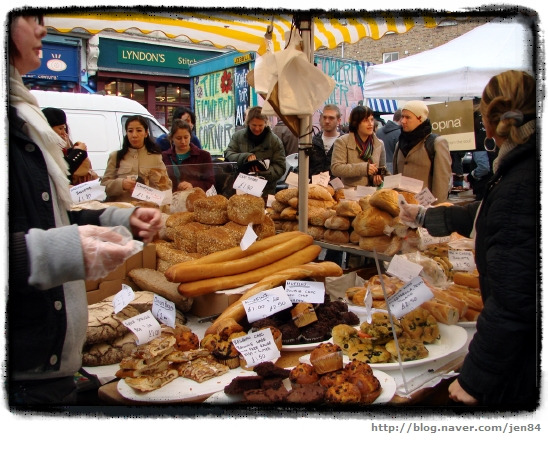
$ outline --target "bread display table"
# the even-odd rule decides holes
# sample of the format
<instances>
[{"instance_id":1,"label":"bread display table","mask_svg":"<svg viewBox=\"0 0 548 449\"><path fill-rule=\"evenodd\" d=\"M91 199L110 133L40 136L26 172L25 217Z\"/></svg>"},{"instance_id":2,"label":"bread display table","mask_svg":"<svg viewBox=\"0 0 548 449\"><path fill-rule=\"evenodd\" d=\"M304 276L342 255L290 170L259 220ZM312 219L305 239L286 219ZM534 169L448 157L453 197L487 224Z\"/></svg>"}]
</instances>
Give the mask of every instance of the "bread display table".
<instances>
[{"instance_id":1,"label":"bread display table","mask_svg":"<svg viewBox=\"0 0 548 449\"><path fill-rule=\"evenodd\" d=\"M447 402L447 387L455 373L460 368L467 351L468 345L475 331L475 327L465 327L467 337L466 344L459 350L421 365L409 366L404 368L405 381L409 387L413 385L414 379L428 377L434 377L431 380L408 394L405 394L403 378L399 366L395 365L391 370L385 371L393 377L396 382L398 389L395 395L388 404L401 406L412 405L430 405L434 403L441 405ZM149 405L160 406L177 404L173 402L163 404L158 402L151 403L126 399L118 392L118 380L114 380L100 387L98 391L99 400L106 405ZM282 351L281 356L275 364L286 369L299 364L299 359L310 354L311 350L302 351ZM203 333L210 323L206 322L202 323L195 317L190 316L188 324L202 339ZM201 397L194 400L185 400L184 403L201 403L207 398Z\"/></svg>"}]
</instances>

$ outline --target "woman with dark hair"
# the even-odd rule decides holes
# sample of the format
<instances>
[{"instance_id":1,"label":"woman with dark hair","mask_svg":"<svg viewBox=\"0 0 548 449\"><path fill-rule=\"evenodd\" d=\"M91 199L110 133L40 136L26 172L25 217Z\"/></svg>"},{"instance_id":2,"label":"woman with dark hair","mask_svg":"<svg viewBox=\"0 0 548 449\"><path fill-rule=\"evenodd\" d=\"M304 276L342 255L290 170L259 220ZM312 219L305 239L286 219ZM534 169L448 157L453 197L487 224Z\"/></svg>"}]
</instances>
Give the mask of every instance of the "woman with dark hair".
<instances>
[{"instance_id":1,"label":"woman with dark hair","mask_svg":"<svg viewBox=\"0 0 548 449\"><path fill-rule=\"evenodd\" d=\"M106 187L107 201L130 201L137 181L159 190L166 190L171 189L172 184L167 174L166 167L162 160L161 152L150 135L148 121L139 114L128 118L125 124L126 133L121 150L110 153L105 172L101 184Z\"/></svg>"},{"instance_id":2,"label":"woman with dark hair","mask_svg":"<svg viewBox=\"0 0 548 449\"><path fill-rule=\"evenodd\" d=\"M407 204L400 205L400 218L413 227L422 226L433 236L446 236L454 232L475 239L475 262L479 273L480 289L484 307L477 320L476 330L458 377L449 385L449 398L462 404L494 407L498 410L509 409L533 410L538 406L540 385L539 294L540 179L539 152L536 129L537 85L535 78L525 72L511 70L492 77L483 91L479 108L486 133L486 140L497 153L493 165L494 174L487 184L483 199L463 206L445 206L429 207Z\"/></svg>"},{"instance_id":3,"label":"woman with dark hair","mask_svg":"<svg viewBox=\"0 0 548 449\"><path fill-rule=\"evenodd\" d=\"M43 37L47 34L41 16L32 15L32 10L9 14L9 177L8 188L9 252L8 297L6 310L7 328L9 406L25 410L34 405L46 406L76 404L75 374L81 367L88 320L88 305L84 280L100 279L125 261L135 250L135 241L121 242L122 236L109 227L121 225L145 242L150 242L161 227L161 211L153 208L123 208L110 207L100 210L71 211L72 202L69 190L68 167L61 150L65 142L52 129L34 97L23 83L22 76L40 67Z\"/></svg>"},{"instance_id":4,"label":"woman with dark hair","mask_svg":"<svg viewBox=\"0 0 548 449\"><path fill-rule=\"evenodd\" d=\"M346 188L360 186L381 186L386 170L386 158L384 144L375 134L375 117L372 109L362 106L357 106L351 112L349 119L349 133L340 137L335 142L331 162L331 171L334 176L340 178Z\"/></svg>"},{"instance_id":5,"label":"woman with dark hair","mask_svg":"<svg viewBox=\"0 0 548 449\"><path fill-rule=\"evenodd\" d=\"M191 141L191 134L192 130L191 125L180 119L173 120L173 122L169 136L170 148L166 151L162 151L162 158L173 184L173 191L190 189L194 187L199 187L206 191L213 185L215 180L212 165L212 159L210 153L195 146Z\"/></svg>"}]
</instances>

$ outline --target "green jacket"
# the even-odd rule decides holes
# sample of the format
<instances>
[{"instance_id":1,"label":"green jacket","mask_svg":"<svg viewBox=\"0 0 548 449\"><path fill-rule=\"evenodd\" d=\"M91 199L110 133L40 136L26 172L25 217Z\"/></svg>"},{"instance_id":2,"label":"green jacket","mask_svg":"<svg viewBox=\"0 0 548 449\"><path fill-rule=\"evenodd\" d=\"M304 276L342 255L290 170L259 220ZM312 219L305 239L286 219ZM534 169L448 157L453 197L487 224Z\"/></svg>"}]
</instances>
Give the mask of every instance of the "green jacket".
<instances>
[{"instance_id":1,"label":"green jacket","mask_svg":"<svg viewBox=\"0 0 548 449\"><path fill-rule=\"evenodd\" d=\"M282 142L271 130L261 144L254 146L247 137L247 127L234 133L225 152L225 159L230 162L236 162L239 169L245 163L250 155L254 154L258 160L270 159L270 164L268 170L258 172L259 176L268 180L262 195L272 194L276 194L276 184L285 172L286 166L285 152Z\"/></svg>"}]
</instances>

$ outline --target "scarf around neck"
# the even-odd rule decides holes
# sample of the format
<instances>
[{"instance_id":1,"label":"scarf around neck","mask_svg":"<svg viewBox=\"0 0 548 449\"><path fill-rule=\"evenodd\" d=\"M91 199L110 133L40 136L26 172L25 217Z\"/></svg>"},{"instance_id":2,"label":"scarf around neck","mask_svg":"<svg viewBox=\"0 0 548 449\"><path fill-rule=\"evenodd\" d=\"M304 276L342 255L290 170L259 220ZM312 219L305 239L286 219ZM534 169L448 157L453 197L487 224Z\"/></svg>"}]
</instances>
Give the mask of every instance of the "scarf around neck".
<instances>
[{"instance_id":1,"label":"scarf around neck","mask_svg":"<svg viewBox=\"0 0 548 449\"><path fill-rule=\"evenodd\" d=\"M373 135L368 136L366 140L362 142L362 140L357 132L354 134L359 150L359 157L366 162L372 162L371 159L373 152Z\"/></svg>"},{"instance_id":2,"label":"scarf around neck","mask_svg":"<svg viewBox=\"0 0 548 449\"><path fill-rule=\"evenodd\" d=\"M9 102L17 111L18 116L26 123L25 131L30 138L40 149L45 160L49 177L53 185L52 194L54 191L61 209L69 210L73 202L70 195L68 174L69 175L68 165L64 158L62 150L66 143L53 130L42 112L36 99L25 86L21 76L15 67L10 65L9 98Z\"/></svg>"},{"instance_id":3,"label":"scarf around neck","mask_svg":"<svg viewBox=\"0 0 548 449\"><path fill-rule=\"evenodd\" d=\"M406 156L412 148L413 148L421 141L432 132L432 127L429 119L427 119L413 130L414 131L406 132L402 131L399 138L399 148L402 153Z\"/></svg>"},{"instance_id":4,"label":"scarf around neck","mask_svg":"<svg viewBox=\"0 0 548 449\"><path fill-rule=\"evenodd\" d=\"M263 142L270 131L270 130L269 126L265 127L262 133L258 135L253 134L249 128L250 127L247 127L246 134L251 143L255 146L259 145Z\"/></svg>"}]
</instances>

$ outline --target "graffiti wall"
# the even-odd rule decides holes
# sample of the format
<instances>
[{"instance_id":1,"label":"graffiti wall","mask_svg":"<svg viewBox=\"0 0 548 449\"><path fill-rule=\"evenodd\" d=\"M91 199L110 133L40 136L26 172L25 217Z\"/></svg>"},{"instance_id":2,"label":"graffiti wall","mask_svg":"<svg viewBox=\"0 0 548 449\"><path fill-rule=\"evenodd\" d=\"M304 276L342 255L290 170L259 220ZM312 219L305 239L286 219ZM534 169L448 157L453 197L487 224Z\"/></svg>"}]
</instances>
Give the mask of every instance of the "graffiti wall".
<instances>
[{"instance_id":1,"label":"graffiti wall","mask_svg":"<svg viewBox=\"0 0 548 449\"><path fill-rule=\"evenodd\" d=\"M194 77L194 88L196 123L196 131L204 150L209 151L212 156L222 155L228 144L235 128L235 113L236 103L234 93L234 68Z\"/></svg>"}]
</instances>

